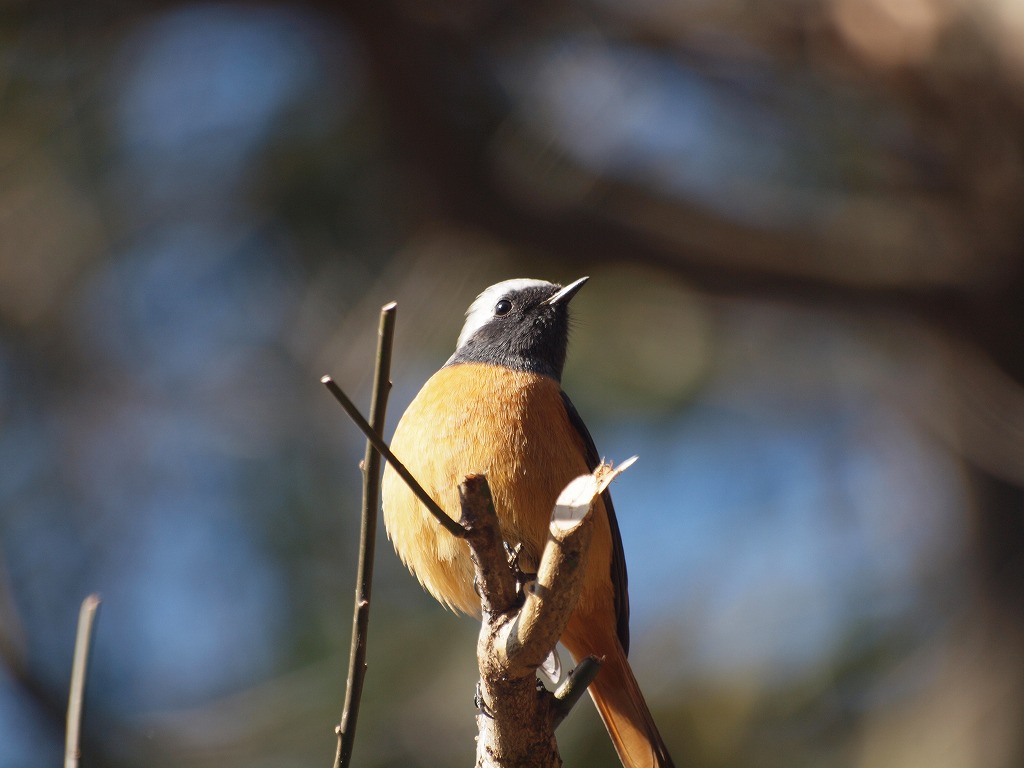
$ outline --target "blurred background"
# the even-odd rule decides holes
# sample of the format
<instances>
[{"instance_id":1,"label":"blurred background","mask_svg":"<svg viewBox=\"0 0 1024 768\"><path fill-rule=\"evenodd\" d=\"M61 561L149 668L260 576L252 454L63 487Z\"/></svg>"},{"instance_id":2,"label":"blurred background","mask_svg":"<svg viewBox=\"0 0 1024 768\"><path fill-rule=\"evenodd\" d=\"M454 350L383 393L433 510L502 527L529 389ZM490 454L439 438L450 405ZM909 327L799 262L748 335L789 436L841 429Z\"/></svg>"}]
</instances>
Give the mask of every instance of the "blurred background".
<instances>
[{"instance_id":1,"label":"blurred background","mask_svg":"<svg viewBox=\"0 0 1024 768\"><path fill-rule=\"evenodd\" d=\"M102 594L87 704L86 764L97 766L329 766L347 662L357 541L362 439L317 380L328 372L366 408L380 305L399 301L390 425L452 350L465 308L482 288L505 277L592 278L578 298L565 385L608 459L641 458L614 488L630 573L633 665L680 767L998 768L1024 765L1024 31L1024 4L1011 0L554 1L458 0L232 4L26 0L4 4L0 30L0 766L58 764L78 603L92 590ZM404 571L381 535L371 623L369 669L355 757L358 766L463 766L472 763L475 623L440 609ZM558 732L566 765L618 765L592 705L584 703Z\"/></svg>"}]
</instances>

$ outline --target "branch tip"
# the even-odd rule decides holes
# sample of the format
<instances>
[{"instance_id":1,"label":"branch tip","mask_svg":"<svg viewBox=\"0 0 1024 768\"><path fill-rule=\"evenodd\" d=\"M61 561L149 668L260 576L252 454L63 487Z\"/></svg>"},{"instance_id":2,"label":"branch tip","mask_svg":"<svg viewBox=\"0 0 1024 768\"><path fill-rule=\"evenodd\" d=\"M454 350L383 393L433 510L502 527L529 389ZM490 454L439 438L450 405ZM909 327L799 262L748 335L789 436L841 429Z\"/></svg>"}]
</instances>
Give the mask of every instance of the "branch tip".
<instances>
[{"instance_id":1,"label":"branch tip","mask_svg":"<svg viewBox=\"0 0 1024 768\"><path fill-rule=\"evenodd\" d=\"M558 530L570 530L579 524L586 517L595 498L606 490L612 481L635 463L637 457L633 456L623 462L615 469L611 463L603 462L594 469L592 474L579 476L568 483L559 495L551 519L551 527Z\"/></svg>"},{"instance_id":2,"label":"branch tip","mask_svg":"<svg viewBox=\"0 0 1024 768\"><path fill-rule=\"evenodd\" d=\"M638 460L638 456L635 455L620 463L618 467L613 467L612 462L602 462L594 471L594 476L597 478L599 486L599 493L603 493L615 478L624 472L629 468Z\"/></svg>"},{"instance_id":3,"label":"branch tip","mask_svg":"<svg viewBox=\"0 0 1024 768\"><path fill-rule=\"evenodd\" d=\"M599 672L603 660L592 655L584 658L578 664L570 673L566 680L554 692L555 701L555 719L556 725L565 718L580 699Z\"/></svg>"},{"instance_id":4,"label":"branch tip","mask_svg":"<svg viewBox=\"0 0 1024 768\"><path fill-rule=\"evenodd\" d=\"M73 659L66 724L65 745L65 768L78 768L81 753L81 733L84 704L85 688L95 620L101 600L98 594L94 593L86 597L81 604Z\"/></svg>"},{"instance_id":5,"label":"branch tip","mask_svg":"<svg viewBox=\"0 0 1024 768\"><path fill-rule=\"evenodd\" d=\"M373 447L391 466L430 513L449 533L457 538L465 538L465 530L450 517L424 489L393 453L377 431L370 425L345 393L329 376L324 376L321 381L344 409L350 418L364 434Z\"/></svg>"}]
</instances>

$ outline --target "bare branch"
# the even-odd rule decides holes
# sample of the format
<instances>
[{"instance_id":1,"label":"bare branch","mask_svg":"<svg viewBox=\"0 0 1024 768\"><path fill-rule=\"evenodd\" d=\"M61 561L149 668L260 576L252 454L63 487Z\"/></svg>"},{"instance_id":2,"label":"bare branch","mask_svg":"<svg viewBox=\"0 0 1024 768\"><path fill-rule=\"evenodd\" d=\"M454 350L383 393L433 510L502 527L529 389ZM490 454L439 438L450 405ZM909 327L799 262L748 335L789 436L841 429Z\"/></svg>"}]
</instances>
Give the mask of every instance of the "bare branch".
<instances>
[{"instance_id":1,"label":"bare branch","mask_svg":"<svg viewBox=\"0 0 1024 768\"><path fill-rule=\"evenodd\" d=\"M358 715L366 669L366 658L378 508L380 492L380 455L374 447L372 441L368 441L362 466L363 484L360 543L350 656L345 700L341 720L337 728L338 742L334 768L344 768L350 764L354 744ZM374 434L380 435L384 429L388 396L390 391L390 370L397 304L392 302L381 308L374 383L370 409L371 417L369 425Z\"/></svg>"},{"instance_id":2,"label":"bare branch","mask_svg":"<svg viewBox=\"0 0 1024 768\"><path fill-rule=\"evenodd\" d=\"M84 706L84 696L94 623L100 602L99 595L93 594L85 598L81 605L73 661L68 704L64 762L65 768L77 768L81 754L80 744L82 719Z\"/></svg>"},{"instance_id":3,"label":"bare branch","mask_svg":"<svg viewBox=\"0 0 1024 768\"><path fill-rule=\"evenodd\" d=\"M594 656L587 656L579 661L577 665L569 674L564 682L559 686L554 695L556 700L554 725L556 728L568 714L583 695L600 670L602 661Z\"/></svg>"},{"instance_id":4,"label":"bare branch","mask_svg":"<svg viewBox=\"0 0 1024 768\"><path fill-rule=\"evenodd\" d=\"M465 531L475 569L477 590L480 595L484 614L503 613L517 608L517 592L516 581L506 559L501 530L494 508L489 486L484 475L474 474L466 477L459 490L462 513L460 523Z\"/></svg>"},{"instance_id":5,"label":"bare branch","mask_svg":"<svg viewBox=\"0 0 1024 768\"><path fill-rule=\"evenodd\" d=\"M603 464L591 474L576 478L562 491L552 515L548 542L541 557L536 581L527 584L521 608L514 599L514 580L501 543L499 525L483 475L469 475L460 487L463 523L474 562L483 609L483 621L477 649L479 671L477 768L526 765L549 768L561 765L554 731L597 673L600 661L586 658L555 695L540 685L535 672L555 646L577 604L593 529L592 507L595 499L632 460L616 471Z\"/></svg>"}]
</instances>

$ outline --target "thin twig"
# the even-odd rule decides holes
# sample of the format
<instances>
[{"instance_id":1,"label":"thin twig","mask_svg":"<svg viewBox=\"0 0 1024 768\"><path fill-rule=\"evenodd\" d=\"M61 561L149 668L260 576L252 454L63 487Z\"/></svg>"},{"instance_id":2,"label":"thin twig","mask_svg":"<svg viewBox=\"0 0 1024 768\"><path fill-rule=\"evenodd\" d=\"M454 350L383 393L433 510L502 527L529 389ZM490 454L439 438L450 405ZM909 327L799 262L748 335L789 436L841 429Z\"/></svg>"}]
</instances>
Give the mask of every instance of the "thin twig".
<instances>
[{"instance_id":1,"label":"thin twig","mask_svg":"<svg viewBox=\"0 0 1024 768\"><path fill-rule=\"evenodd\" d=\"M338 742L334 768L345 768L350 764L366 668L366 656L377 521L377 512L380 490L380 455L373 446L372 442L368 442L362 466L363 484L360 543L350 657L345 699L342 716L337 730ZM388 396L390 391L390 367L397 305L393 301L381 308L374 383L370 409L371 419L370 425L375 434L380 434L384 429Z\"/></svg>"},{"instance_id":2,"label":"thin twig","mask_svg":"<svg viewBox=\"0 0 1024 768\"><path fill-rule=\"evenodd\" d=\"M556 727L569 713L582 696L586 693L588 687L598 674L602 661L595 656L588 656L583 658L571 672L565 681L554 692L556 703L554 713L554 723Z\"/></svg>"},{"instance_id":3,"label":"thin twig","mask_svg":"<svg viewBox=\"0 0 1024 768\"><path fill-rule=\"evenodd\" d=\"M465 530L453 519L447 515L392 452L386 443L370 426L358 409L330 376L322 376L321 381L338 401L374 447L386 460L428 510L449 533L457 538L465 538Z\"/></svg>"},{"instance_id":4,"label":"thin twig","mask_svg":"<svg viewBox=\"0 0 1024 768\"><path fill-rule=\"evenodd\" d=\"M64 768L77 768L81 754L80 742L84 695L94 622L100 602L99 596L94 594L85 598L80 609L73 661L67 714Z\"/></svg>"}]
</instances>

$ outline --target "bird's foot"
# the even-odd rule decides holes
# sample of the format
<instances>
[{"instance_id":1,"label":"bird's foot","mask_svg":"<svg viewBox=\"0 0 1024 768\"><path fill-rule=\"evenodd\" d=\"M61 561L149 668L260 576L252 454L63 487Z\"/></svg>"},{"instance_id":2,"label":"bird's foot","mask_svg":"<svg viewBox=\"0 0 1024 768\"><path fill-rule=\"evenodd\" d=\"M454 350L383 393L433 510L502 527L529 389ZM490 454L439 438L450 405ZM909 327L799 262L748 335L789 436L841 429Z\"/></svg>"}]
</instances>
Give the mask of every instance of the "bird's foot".
<instances>
[{"instance_id":1,"label":"bird's foot","mask_svg":"<svg viewBox=\"0 0 1024 768\"><path fill-rule=\"evenodd\" d=\"M522 542L512 546L508 542L504 542L507 557L509 566L517 583L517 591L522 593L524 585L528 583L536 580L536 572L528 572L523 569L522 564Z\"/></svg>"}]
</instances>

